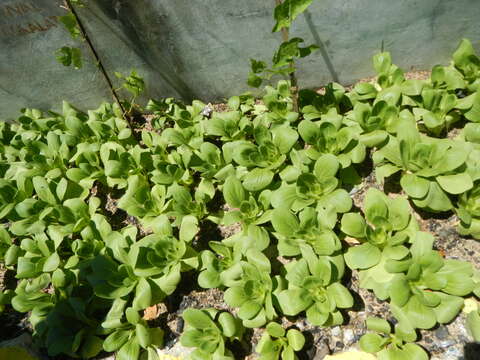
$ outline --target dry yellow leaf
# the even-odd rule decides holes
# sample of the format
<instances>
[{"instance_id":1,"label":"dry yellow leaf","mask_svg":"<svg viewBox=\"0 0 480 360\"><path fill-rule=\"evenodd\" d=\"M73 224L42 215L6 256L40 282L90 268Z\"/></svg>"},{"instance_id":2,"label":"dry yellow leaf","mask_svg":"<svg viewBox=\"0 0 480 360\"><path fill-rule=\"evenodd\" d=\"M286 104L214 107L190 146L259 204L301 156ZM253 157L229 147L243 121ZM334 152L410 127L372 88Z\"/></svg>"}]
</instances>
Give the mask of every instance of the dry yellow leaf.
<instances>
[{"instance_id":1,"label":"dry yellow leaf","mask_svg":"<svg viewBox=\"0 0 480 360\"><path fill-rule=\"evenodd\" d=\"M358 351L346 351L348 352L344 352L331 355L327 355L324 359L325 360L374 360L378 359L372 354L364 352Z\"/></svg>"},{"instance_id":2,"label":"dry yellow leaf","mask_svg":"<svg viewBox=\"0 0 480 360\"><path fill-rule=\"evenodd\" d=\"M347 235L344 239L344 241L348 243L351 246L357 245L361 243L356 239L352 237L348 236Z\"/></svg>"},{"instance_id":3,"label":"dry yellow leaf","mask_svg":"<svg viewBox=\"0 0 480 360\"><path fill-rule=\"evenodd\" d=\"M149 321L147 320L152 320L157 318L157 305L153 305L145 309L144 310L143 319Z\"/></svg>"},{"instance_id":4,"label":"dry yellow leaf","mask_svg":"<svg viewBox=\"0 0 480 360\"><path fill-rule=\"evenodd\" d=\"M478 310L480 306L479 302L472 298L468 298L464 300L464 307L462 311L467 314L473 311L477 311Z\"/></svg>"}]
</instances>

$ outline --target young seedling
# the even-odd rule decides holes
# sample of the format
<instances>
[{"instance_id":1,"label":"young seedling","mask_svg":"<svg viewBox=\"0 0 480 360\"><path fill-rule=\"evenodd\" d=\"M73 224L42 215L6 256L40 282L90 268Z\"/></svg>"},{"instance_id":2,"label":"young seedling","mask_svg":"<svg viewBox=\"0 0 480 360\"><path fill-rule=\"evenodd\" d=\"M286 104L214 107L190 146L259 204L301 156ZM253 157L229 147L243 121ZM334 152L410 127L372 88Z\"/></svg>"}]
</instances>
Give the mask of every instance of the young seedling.
<instances>
[{"instance_id":1,"label":"young seedling","mask_svg":"<svg viewBox=\"0 0 480 360\"><path fill-rule=\"evenodd\" d=\"M240 320L236 318L227 312L223 312L213 309L205 309L201 310L195 309L188 309L183 312L182 316L186 324L186 329L180 339L182 345L188 347L194 347L195 349L190 355L189 359L196 360L227 360L229 359L234 360L235 356L227 346L234 340L241 340L243 335L244 329Z\"/></svg>"},{"instance_id":2,"label":"young seedling","mask_svg":"<svg viewBox=\"0 0 480 360\"><path fill-rule=\"evenodd\" d=\"M309 246L302 246L302 259L293 261L285 265L287 272L286 279L288 282L288 289L276 293L276 297L284 314L291 316L296 315L302 311L306 311L307 320L314 325L319 326L332 326L341 324L343 321L343 317L339 309L349 308L353 306L353 298L347 288L340 283L340 281L343 275L344 265L341 255L329 257L325 256L320 257L315 255Z\"/></svg>"},{"instance_id":3,"label":"young seedling","mask_svg":"<svg viewBox=\"0 0 480 360\"><path fill-rule=\"evenodd\" d=\"M385 319L370 317L366 321L367 329L373 331L362 336L359 343L362 350L367 352L376 354L379 360L411 359L412 360L428 360L428 355L423 348L413 343L418 338L413 328L403 328L398 323L395 327L395 331L392 333L390 324Z\"/></svg>"},{"instance_id":4,"label":"young seedling","mask_svg":"<svg viewBox=\"0 0 480 360\"><path fill-rule=\"evenodd\" d=\"M299 351L304 347L305 339L302 333L296 329L290 329L287 331L279 324L271 321L267 326L255 350L260 354L259 360L298 360L298 356L294 353Z\"/></svg>"}]
</instances>

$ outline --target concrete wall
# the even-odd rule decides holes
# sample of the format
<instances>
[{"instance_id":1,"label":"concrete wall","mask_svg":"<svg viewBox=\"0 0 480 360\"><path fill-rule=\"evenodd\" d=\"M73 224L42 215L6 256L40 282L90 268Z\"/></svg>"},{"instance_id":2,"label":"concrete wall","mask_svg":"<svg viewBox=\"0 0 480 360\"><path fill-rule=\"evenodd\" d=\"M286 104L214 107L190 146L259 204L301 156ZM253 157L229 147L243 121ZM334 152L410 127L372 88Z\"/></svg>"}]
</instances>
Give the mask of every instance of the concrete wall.
<instances>
[{"instance_id":1,"label":"concrete wall","mask_svg":"<svg viewBox=\"0 0 480 360\"><path fill-rule=\"evenodd\" d=\"M127 74L134 68L146 79L147 93L144 98L174 96L186 99L199 98L205 101L213 101L249 90L245 80L248 74L250 58L269 60L280 42L280 34L272 34L274 0L84 0L87 7L76 9L99 56L115 86L121 85L112 73L118 71ZM480 15L480 0L316 0L309 10L295 21L290 35L304 38L307 44L316 43L322 49L298 63L300 85L306 87L319 86L333 80L347 85L372 74L371 57L382 48L391 52L395 63L406 69L427 69L438 63L446 63L462 37L468 38L480 49L480 27L476 25ZM96 66L86 45L72 40L54 17L66 13L58 0L0 0L0 118L16 117L21 107L58 108L63 98L82 108L94 107L111 96L105 79ZM77 70L66 68L56 62L54 55L55 50L65 45L76 46L80 45L87 60L84 68Z\"/></svg>"}]
</instances>

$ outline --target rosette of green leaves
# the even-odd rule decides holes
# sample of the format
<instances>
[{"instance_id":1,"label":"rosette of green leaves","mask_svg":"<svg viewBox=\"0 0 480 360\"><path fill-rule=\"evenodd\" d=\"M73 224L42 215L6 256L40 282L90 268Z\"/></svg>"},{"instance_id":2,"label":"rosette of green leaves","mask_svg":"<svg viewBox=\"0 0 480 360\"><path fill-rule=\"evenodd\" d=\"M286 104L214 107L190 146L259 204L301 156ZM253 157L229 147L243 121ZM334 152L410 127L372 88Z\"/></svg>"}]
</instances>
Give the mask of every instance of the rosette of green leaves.
<instances>
[{"instance_id":1,"label":"rosette of green leaves","mask_svg":"<svg viewBox=\"0 0 480 360\"><path fill-rule=\"evenodd\" d=\"M299 260L295 260L285 265L287 273L285 277L288 282L288 288L277 293L276 296L283 313L289 316L293 316L303 311L306 311L307 320L314 325L319 326L332 326L341 324L343 321L343 317L339 309L349 308L353 306L353 298L348 290L340 282L344 272L344 266L343 257L340 255L330 257L316 256L313 252L311 247L307 246L302 246L302 252L303 258Z\"/></svg>"},{"instance_id":2,"label":"rosette of green leaves","mask_svg":"<svg viewBox=\"0 0 480 360\"><path fill-rule=\"evenodd\" d=\"M76 295L73 291L71 296L64 300L58 301L48 313L43 309L39 311L38 308L33 310L30 320L35 330L34 336L41 337L48 351L49 356L57 356L62 354L66 354L73 357L80 357L86 359L92 358L98 355L102 349L103 340L98 321L94 315L107 311L106 304L100 302L94 297L83 299L80 294Z\"/></svg>"},{"instance_id":3,"label":"rosette of green leaves","mask_svg":"<svg viewBox=\"0 0 480 360\"><path fill-rule=\"evenodd\" d=\"M443 89L451 91L455 91L459 89L465 90L467 84L463 75L454 65L455 64L451 64L447 66L435 65L432 69L431 76L429 81L431 86L436 89ZM461 103L464 100L459 99Z\"/></svg>"},{"instance_id":4,"label":"rosette of green leaves","mask_svg":"<svg viewBox=\"0 0 480 360\"><path fill-rule=\"evenodd\" d=\"M413 112L416 121L420 122L427 130L437 136L441 134L443 130L448 130L451 126L451 125L460 120L460 113L456 111L452 111L457 107L457 98L453 91L442 89L425 87L421 92L418 106L413 108Z\"/></svg>"},{"instance_id":5,"label":"rosette of green leaves","mask_svg":"<svg viewBox=\"0 0 480 360\"><path fill-rule=\"evenodd\" d=\"M100 155L100 150L101 144L96 142L92 143L86 142L84 143L79 143L76 148L76 151L70 159L70 162L75 165L70 168L66 171L66 177L70 180L76 183L86 189L92 189L94 182L98 180L106 184L105 170L102 166Z\"/></svg>"},{"instance_id":6,"label":"rosette of green leaves","mask_svg":"<svg viewBox=\"0 0 480 360\"><path fill-rule=\"evenodd\" d=\"M45 233L39 233L33 236L23 238L19 246L12 244L6 254L5 261L6 266L16 269L16 277L28 285L21 287L17 287L18 292L14 299L14 303L19 311L30 311L32 306L36 306L36 300L45 298L40 290L48 288L49 292L53 294L60 299L68 298L79 283L85 282L85 271L80 271L89 267L91 259L99 253L105 245L101 236L111 235L111 227L105 228L105 219L99 214L92 217L92 221L80 231L80 238L72 240L70 236L71 232L65 230L62 226L50 225Z\"/></svg>"},{"instance_id":7,"label":"rosette of green leaves","mask_svg":"<svg viewBox=\"0 0 480 360\"><path fill-rule=\"evenodd\" d=\"M331 255L341 249L341 243L335 232L328 228L322 226L318 218L320 216L315 209L308 207L299 213L298 217L293 214L287 209L278 208L273 211L271 222L275 231L274 235L278 240L278 251L281 256L295 256L301 254L302 246L307 245L311 246L314 252L319 255Z\"/></svg>"},{"instance_id":8,"label":"rosette of green leaves","mask_svg":"<svg viewBox=\"0 0 480 360\"><path fill-rule=\"evenodd\" d=\"M271 218L270 199L271 192L268 190L263 191L256 196L245 189L245 181L243 185L236 176L232 175L226 179L222 190L224 199L231 209L231 210L224 215L223 222L226 225L230 225L236 222L240 222L245 227L251 224L258 225L268 222Z\"/></svg>"},{"instance_id":9,"label":"rosette of green leaves","mask_svg":"<svg viewBox=\"0 0 480 360\"><path fill-rule=\"evenodd\" d=\"M477 182L474 188L460 195L458 200L456 212L459 217L461 221L457 228L460 234L465 235L470 235L477 239L480 239L480 186Z\"/></svg>"},{"instance_id":10,"label":"rosette of green leaves","mask_svg":"<svg viewBox=\"0 0 480 360\"><path fill-rule=\"evenodd\" d=\"M224 162L222 151L215 145L209 142L204 142L199 149L194 151L192 156L187 166L200 174L204 183L208 179L218 178L222 177L221 173L227 172L231 169L224 169L226 165L225 160Z\"/></svg>"},{"instance_id":11,"label":"rosette of green leaves","mask_svg":"<svg viewBox=\"0 0 480 360\"><path fill-rule=\"evenodd\" d=\"M132 237L116 233L108 239L107 245L112 252L111 256L108 251L104 251L95 257L91 263L92 273L87 277L94 289L97 296L106 299L113 299L131 294L133 299L132 307L137 310L141 310L158 302L174 291L181 278L181 272L193 269L198 266L197 254L183 241L174 238L169 224L165 223L162 233L155 233L147 236L135 242L132 241Z\"/></svg>"},{"instance_id":12,"label":"rosette of green leaves","mask_svg":"<svg viewBox=\"0 0 480 360\"><path fill-rule=\"evenodd\" d=\"M376 265L380 260L382 250L387 247L399 245L400 247L407 239L407 234L401 232L409 225L411 218L410 212L411 210L407 200L401 197L391 198L375 188L369 188L364 201L364 208L365 220L360 213L348 213L343 215L341 222L341 230L346 234L362 242L363 244L349 248L345 256L347 264L351 269L364 269Z\"/></svg>"},{"instance_id":13,"label":"rosette of green leaves","mask_svg":"<svg viewBox=\"0 0 480 360\"><path fill-rule=\"evenodd\" d=\"M326 226L332 229L337 220L337 213L343 213L349 210L352 205L352 201L347 191L343 189L339 189L339 180L336 175L340 167L340 162L333 154L324 154L317 159L313 167L313 172L303 172L297 176L293 183L284 185L272 192L271 201L273 208L289 208L296 212L308 206L316 207L317 211L321 212L323 218L320 222L324 224L329 224Z\"/></svg>"},{"instance_id":14,"label":"rosette of green leaves","mask_svg":"<svg viewBox=\"0 0 480 360\"><path fill-rule=\"evenodd\" d=\"M262 99L265 106L265 108L260 115L255 118L254 122L257 124L259 123L265 126L273 128L280 125L287 125L295 122L298 118L299 114L293 110L293 95L291 91L290 81L280 80L276 87L268 86L264 87L265 94ZM293 43L295 43L294 39Z\"/></svg>"},{"instance_id":15,"label":"rosette of green leaves","mask_svg":"<svg viewBox=\"0 0 480 360\"><path fill-rule=\"evenodd\" d=\"M388 134L396 132L396 129L398 117L398 108L395 106L389 105L384 101L382 100L375 103L373 106L367 103L357 102L350 113L346 115L345 123L358 129L358 133L360 134L359 141L367 147L378 147L387 140Z\"/></svg>"},{"instance_id":16,"label":"rosette of green leaves","mask_svg":"<svg viewBox=\"0 0 480 360\"><path fill-rule=\"evenodd\" d=\"M202 123L203 116L202 112L206 105L198 100L194 100L191 105L186 106L182 104L173 104L173 109L172 113L168 115L170 122L173 126L164 129L161 135L164 141L168 146L172 146L181 152L189 152L193 149L198 149L204 141L204 131Z\"/></svg>"},{"instance_id":17,"label":"rosette of green leaves","mask_svg":"<svg viewBox=\"0 0 480 360\"><path fill-rule=\"evenodd\" d=\"M377 180L382 181L386 177L400 171L402 172L400 183L402 188L418 207L437 212L450 210L453 206L448 194L455 195L460 194L472 188L473 184L472 178L465 170L465 163L469 155L470 149L465 143L446 139L435 139L420 135L411 119L403 118L400 126L402 130L394 137L389 137L388 143L373 155L374 161L377 166L376 171Z\"/></svg>"},{"instance_id":18,"label":"rosette of green leaves","mask_svg":"<svg viewBox=\"0 0 480 360\"><path fill-rule=\"evenodd\" d=\"M479 57L475 53L475 51L471 43L468 39L462 39L458 47L453 55L453 63L456 69L461 72L465 80L468 84L467 89L472 92L477 90L480 83L480 61Z\"/></svg>"},{"instance_id":19,"label":"rosette of green leaves","mask_svg":"<svg viewBox=\"0 0 480 360\"><path fill-rule=\"evenodd\" d=\"M267 321L273 320L277 315L273 303L273 293L278 286L278 280L276 277L272 278L270 261L264 254L257 250L251 249L246 254L247 261L241 261L242 270L238 275L236 279L229 279L233 282L224 294L224 300L230 306L239 308L238 312L238 316L242 321L244 326L250 328L263 326Z\"/></svg>"},{"instance_id":20,"label":"rosette of green leaves","mask_svg":"<svg viewBox=\"0 0 480 360\"><path fill-rule=\"evenodd\" d=\"M86 123L96 138L100 139L102 143L105 141L116 141L124 146L133 145L137 143L133 136L128 123L123 116L123 112L119 105L115 102L113 103L102 103L98 109L88 111L88 119Z\"/></svg>"},{"instance_id":21,"label":"rosette of green leaves","mask_svg":"<svg viewBox=\"0 0 480 360\"><path fill-rule=\"evenodd\" d=\"M180 101L174 98L163 98L159 99L150 99L147 105L146 109L152 112L156 116L151 119L151 123L154 129L158 130L162 130L166 127L171 127L174 125L174 121L173 117L176 112L178 118L179 111L185 110L185 105Z\"/></svg>"},{"instance_id":22,"label":"rosette of green leaves","mask_svg":"<svg viewBox=\"0 0 480 360\"><path fill-rule=\"evenodd\" d=\"M45 133L41 131L24 129L23 125L11 126L15 131L15 135L10 139L10 143L5 145L3 154L8 161L8 167L6 167L4 177L7 179L14 179L18 184L20 189L26 178L31 178L35 176L45 176L49 178L57 178L65 174L71 154L71 149L76 145L71 137L59 129L53 130L56 120L53 120L51 131ZM24 117L20 117L19 121L26 121Z\"/></svg>"},{"instance_id":23,"label":"rosette of green leaves","mask_svg":"<svg viewBox=\"0 0 480 360\"><path fill-rule=\"evenodd\" d=\"M245 137L253 132L253 125L251 120L244 112L237 110L240 105L240 97L236 97L238 101L234 97L229 100L229 106L234 107L234 111L220 112L214 112L210 120L206 120L204 122L206 134L212 136L219 137L222 142L227 142L245 139Z\"/></svg>"},{"instance_id":24,"label":"rosette of green leaves","mask_svg":"<svg viewBox=\"0 0 480 360\"><path fill-rule=\"evenodd\" d=\"M69 145L74 146L73 154L70 158L70 163L75 163L76 167L67 170L67 177L84 187L90 189L95 180L99 180L111 186L122 188L126 187L126 179L133 169L138 170L135 163L136 158L127 152L137 142L133 137L128 124L123 118L122 112L117 105L103 104L99 109L88 112L88 119L82 119L89 131L78 131L84 138L78 140L66 133L66 140L69 140Z\"/></svg>"},{"instance_id":25,"label":"rosette of green leaves","mask_svg":"<svg viewBox=\"0 0 480 360\"><path fill-rule=\"evenodd\" d=\"M343 216L341 222L341 230L346 234L360 241L360 245L350 247L345 254L345 262L352 269L360 269L361 286L374 290L378 297L385 298L389 277L384 267L387 260L401 260L408 254L408 248L404 245L416 231L418 226L410 214L411 210L407 200L401 197L390 198L375 188L370 188L365 196L364 207L365 220L359 213L348 213Z\"/></svg>"},{"instance_id":26,"label":"rosette of green leaves","mask_svg":"<svg viewBox=\"0 0 480 360\"><path fill-rule=\"evenodd\" d=\"M193 360L222 360L235 359L234 355L231 350L227 348L228 342L242 339L244 328L241 321L227 312L223 312L213 309L188 309L183 312L182 316L186 324L186 328L180 339L182 345L188 347L195 347L195 350L190 354L189 358Z\"/></svg>"},{"instance_id":27,"label":"rosette of green leaves","mask_svg":"<svg viewBox=\"0 0 480 360\"><path fill-rule=\"evenodd\" d=\"M325 88L325 94L320 94L315 91L308 89L301 89L299 92L299 105L304 120L311 120L320 119L324 115L330 112L331 115L342 113L345 108L350 108L351 106L349 99L345 95L346 91L344 87L337 83L329 83Z\"/></svg>"},{"instance_id":28,"label":"rosette of green leaves","mask_svg":"<svg viewBox=\"0 0 480 360\"><path fill-rule=\"evenodd\" d=\"M149 327L146 321L140 317L138 310L128 307L128 302L123 299L119 298L114 300L110 308L101 325L104 332L108 335L103 342L103 350L110 352L116 352L116 358L122 360L135 360L139 358L151 360L160 360L156 348L163 346L163 339L164 333L162 329Z\"/></svg>"},{"instance_id":29,"label":"rosette of green leaves","mask_svg":"<svg viewBox=\"0 0 480 360\"><path fill-rule=\"evenodd\" d=\"M193 222L198 223L198 220L204 218L208 215L207 204L212 198L214 196L215 190L212 184L210 183L201 182L195 190L193 197L192 196L190 188L188 187L175 184L169 187L166 196L169 198L168 215L175 217L175 224L179 225L183 223L185 218L189 219ZM208 217L216 221L218 218Z\"/></svg>"},{"instance_id":30,"label":"rosette of green leaves","mask_svg":"<svg viewBox=\"0 0 480 360\"><path fill-rule=\"evenodd\" d=\"M133 175L128 178L126 191L118 202L118 207L126 211L131 216L135 216L139 218L148 226L159 216L165 213L168 205L167 198L167 190L165 186L161 185L150 185L146 177L141 175Z\"/></svg>"},{"instance_id":31,"label":"rosette of green leaves","mask_svg":"<svg viewBox=\"0 0 480 360\"><path fill-rule=\"evenodd\" d=\"M17 204L21 202L27 197L25 193L17 188L14 181L2 179L0 177L0 219L7 218L10 212L14 209Z\"/></svg>"},{"instance_id":32,"label":"rosette of green leaves","mask_svg":"<svg viewBox=\"0 0 480 360\"><path fill-rule=\"evenodd\" d=\"M5 180L14 181L20 194L25 194L26 197L30 197L32 189L32 178L39 176L58 181L66 172L70 156L70 148L65 144L65 140L55 132L51 131L45 136L38 131L34 130L23 131L20 126L16 131L16 135L12 138L10 144L4 148L3 156L5 157L5 162L0 162L0 173Z\"/></svg>"},{"instance_id":33,"label":"rosette of green leaves","mask_svg":"<svg viewBox=\"0 0 480 360\"><path fill-rule=\"evenodd\" d=\"M101 145L99 151L100 158L102 162L101 168L103 168L107 185L112 188L116 187L120 189L127 187L129 177L136 174L140 174L143 172L148 171L148 166L147 162L140 164L136 164L134 158L130 152L126 150L123 146L116 142L106 142Z\"/></svg>"},{"instance_id":34,"label":"rosette of green leaves","mask_svg":"<svg viewBox=\"0 0 480 360\"><path fill-rule=\"evenodd\" d=\"M46 260L27 263L20 258L17 267L17 277L21 279L11 300L11 304L16 311L23 312L30 312L29 319L34 331L34 337L41 340L47 348L50 356L65 354L76 357L81 356L85 358L93 357L100 352L102 341L99 337L98 322L94 314L101 314L109 306L95 298L90 287L84 285L79 269L59 258L58 253L52 253ZM37 236L37 247L23 240L21 247L27 249L24 256L36 255L35 251L49 246L48 239ZM35 264L37 268L29 268L25 266ZM66 322L70 326L65 326Z\"/></svg>"},{"instance_id":35,"label":"rosette of green leaves","mask_svg":"<svg viewBox=\"0 0 480 360\"><path fill-rule=\"evenodd\" d=\"M359 141L359 132L354 128L343 125L343 117L337 113L336 109L331 109L328 113L322 116L320 121L302 120L298 126L298 132L306 144L310 145L304 151L311 159L316 160L324 154L330 154L335 155L343 168L347 168L353 163L360 163L365 159L366 153L366 146Z\"/></svg>"},{"instance_id":36,"label":"rosette of green leaves","mask_svg":"<svg viewBox=\"0 0 480 360\"><path fill-rule=\"evenodd\" d=\"M242 231L237 233L230 237L225 239L220 242L214 241L209 241L209 246L214 251L206 250L201 253L201 271L198 277L198 282L201 287L206 288L210 288L234 285L237 278L242 271L241 261L250 249L255 249L259 251L263 251L269 246L270 242L269 234L264 228L253 225L248 225Z\"/></svg>"},{"instance_id":37,"label":"rosette of green leaves","mask_svg":"<svg viewBox=\"0 0 480 360\"><path fill-rule=\"evenodd\" d=\"M69 251L69 249L62 249L62 243L64 240L63 234L52 229L49 234L41 233L22 239L19 246L12 244L8 252L8 261L7 265L16 265L16 278L23 279L35 278L45 273L50 274L62 265L63 261L61 257L65 251Z\"/></svg>"},{"instance_id":38,"label":"rosette of green leaves","mask_svg":"<svg viewBox=\"0 0 480 360\"><path fill-rule=\"evenodd\" d=\"M95 197L90 198L88 205L83 199L89 194L85 190L76 184L64 178L57 180L48 180L39 176L32 178L32 183L36 196L26 198L14 206L14 211L10 212L8 217L11 222L10 231L16 235L24 235L35 234L43 232L48 225L58 225L62 226L65 232L78 232L82 230L96 211L100 204L100 200Z\"/></svg>"},{"instance_id":39,"label":"rosette of green leaves","mask_svg":"<svg viewBox=\"0 0 480 360\"><path fill-rule=\"evenodd\" d=\"M223 147L223 154L226 162L228 163L232 160L246 170L241 172L237 171L237 174L241 176L242 183L246 190L254 192L259 191L267 187L272 181L275 174L275 170L279 168L285 163L288 153L297 141L299 135L294 129L287 125L283 125L270 130L263 125L258 125L254 131L255 143L246 140L242 140L226 143Z\"/></svg>"},{"instance_id":40,"label":"rosette of green leaves","mask_svg":"<svg viewBox=\"0 0 480 360\"><path fill-rule=\"evenodd\" d=\"M403 72L400 68L393 64L390 53L385 52L374 55L373 60L373 66L378 76L377 79L377 83L380 89L376 95L376 102L383 100L389 104L395 106L401 101L402 90L401 86L405 79Z\"/></svg>"},{"instance_id":41,"label":"rosette of green leaves","mask_svg":"<svg viewBox=\"0 0 480 360\"><path fill-rule=\"evenodd\" d=\"M270 244L270 232L264 227L251 224L243 227L242 231L238 232L231 236L222 240L222 243L230 247L232 247L234 252L238 252L242 254L246 254L249 249L255 249L259 251L262 251L268 248Z\"/></svg>"},{"instance_id":42,"label":"rosette of green leaves","mask_svg":"<svg viewBox=\"0 0 480 360\"><path fill-rule=\"evenodd\" d=\"M352 104L356 104L359 102L374 101L377 95L377 94L381 89L378 84L373 84L369 82L360 82L355 85L351 91L346 94L346 96Z\"/></svg>"},{"instance_id":43,"label":"rosette of green leaves","mask_svg":"<svg viewBox=\"0 0 480 360\"><path fill-rule=\"evenodd\" d=\"M362 336L359 342L360 348L364 351L375 354L379 360L409 359L416 360L428 360L428 355L424 349L413 343L418 337L413 329L403 329L397 324L393 333L392 333L390 324L385 319L369 317L366 321L367 329L373 331Z\"/></svg>"},{"instance_id":44,"label":"rosette of green leaves","mask_svg":"<svg viewBox=\"0 0 480 360\"><path fill-rule=\"evenodd\" d=\"M171 148L167 149L157 134L145 131L143 137L147 142L151 144L151 155L146 153L146 160L152 163L152 169L149 174L149 178L154 184L167 185L177 184L180 185L190 186L195 182L193 166L199 171L204 172L207 178L211 178L210 174L216 167L220 168L223 163L223 159L218 156L218 150L209 143L202 143L198 149L188 149L182 148L177 149ZM205 165L206 160L213 162L211 164Z\"/></svg>"},{"instance_id":45,"label":"rosette of green leaves","mask_svg":"<svg viewBox=\"0 0 480 360\"><path fill-rule=\"evenodd\" d=\"M265 330L256 347L256 352L260 354L259 360L297 360L298 358L295 352L299 351L305 346L305 339L302 333L296 329L290 329L287 331L278 323L271 322L267 325Z\"/></svg>"},{"instance_id":46,"label":"rosette of green leaves","mask_svg":"<svg viewBox=\"0 0 480 360\"><path fill-rule=\"evenodd\" d=\"M392 312L399 322L414 328L430 329L438 323L448 323L456 316L463 306L462 296L466 296L474 290L475 286L473 279L473 268L470 263L451 259L443 259L437 251L432 250L433 237L425 233L421 236L417 236L414 240L408 256L400 260L390 260L385 266L388 272L395 275L389 280L388 291Z\"/></svg>"},{"instance_id":47,"label":"rosette of green leaves","mask_svg":"<svg viewBox=\"0 0 480 360\"><path fill-rule=\"evenodd\" d=\"M222 242L210 241L209 246L214 251L204 250L201 254L201 271L198 277L198 284L203 288L214 288L224 286L228 286L230 277L234 279L238 277L238 272L242 272L241 263L242 257L242 253L229 246L226 245Z\"/></svg>"}]
</instances>

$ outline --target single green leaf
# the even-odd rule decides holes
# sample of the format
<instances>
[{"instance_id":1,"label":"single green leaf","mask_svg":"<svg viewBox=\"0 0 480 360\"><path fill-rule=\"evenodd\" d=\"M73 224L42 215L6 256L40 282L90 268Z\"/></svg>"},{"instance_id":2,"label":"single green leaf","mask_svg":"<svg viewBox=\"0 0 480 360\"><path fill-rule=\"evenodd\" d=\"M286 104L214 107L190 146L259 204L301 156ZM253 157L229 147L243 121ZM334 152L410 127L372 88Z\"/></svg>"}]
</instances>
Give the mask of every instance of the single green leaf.
<instances>
[{"instance_id":1,"label":"single green leaf","mask_svg":"<svg viewBox=\"0 0 480 360\"><path fill-rule=\"evenodd\" d=\"M361 349L366 352L372 353L376 353L380 351L382 347L383 341L382 337L380 335L373 333L367 333L360 338L359 344Z\"/></svg>"},{"instance_id":2,"label":"single green leaf","mask_svg":"<svg viewBox=\"0 0 480 360\"><path fill-rule=\"evenodd\" d=\"M294 351L299 351L304 347L305 343L305 338L304 336L299 330L295 329L291 329L287 331L287 337L289 345L291 346Z\"/></svg>"},{"instance_id":3,"label":"single green leaf","mask_svg":"<svg viewBox=\"0 0 480 360\"><path fill-rule=\"evenodd\" d=\"M202 310L194 309L187 309L183 312L182 316L185 321L191 326L192 326L197 329L206 329L213 326L213 322L209 315L203 311Z\"/></svg>"},{"instance_id":4,"label":"single green leaf","mask_svg":"<svg viewBox=\"0 0 480 360\"><path fill-rule=\"evenodd\" d=\"M231 176L227 178L223 187L223 195L227 203L231 206L235 208L240 208L241 203L246 199L246 194L240 181L234 176Z\"/></svg>"},{"instance_id":5,"label":"single green leaf","mask_svg":"<svg viewBox=\"0 0 480 360\"><path fill-rule=\"evenodd\" d=\"M280 324L273 322L272 322L268 324L267 323L266 330L270 336L279 338L284 336L285 334L285 330Z\"/></svg>"},{"instance_id":6,"label":"single green leaf","mask_svg":"<svg viewBox=\"0 0 480 360\"><path fill-rule=\"evenodd\" d=\"M360 214L356 213L347 213L342 216L341 223L341 231L350 236L357 238L364 238L366 235L366 230L367 226L365 220Z\"/></svg>"},{"instance_id":7,"label":"single green leaf","mask_svg":"<svg viewBox=\"0 0 480 360\"><path fill-rule=\"evenodd\" d=\"M186 215L188 216L183 217L180 227L179 237L181 241L190 242L195 236L197 234L199 230L198 225L198 220L195 216L191 215Z\"/></svg>"},{"instance_id":8,"label":"single green leaf","mask_svg":"<svg viewBox=\"0 0 480 360\"><path fill-rule=\"evenodd\" d=\"M440 176L436 177L437 182L439 183L443 190L451 194L461 194L467 191L473 187L473 182L470 176L466 173L459 173L461 174L448 175Z\"/></svg>"},{"instance_id":9,"label":"single green leaf","mask_svg":"<svg viewBox=\"0 0 480 360\"><path fill-rule=\"evenodd\" d=\"M390 334L391 330L391 327L389 323L384 319L379 318L375 317L368 317L366 321L367 330L368 329L373 331L380 332L386 334Z\"/></svg>"},{"instance_id":10,"label":"single green leaf","mask_svg":"<svg viewBox=\"0 0 480 360\"><path fill-rule=\"evenodd\" d=\"M272 182L274 173L268 169L256 168L251 171L247 173L247 174L243 180L243 186L246 190L254 192L255 191L260 191L266 187Z\"/></svg>"},{"instance_id":11,"label":"single green leaf","mask_svg":"<svg viewBox=\"0 0 480 360\"><path fill-rule=\"evenodd\" d=\"M363 244L358 246L350 247L344 256L346 264L352 269L366 269L371 267L375 265L380 261L381 255L381 251L376 247L368 243Z\"/></svg>"}]
</instances>

